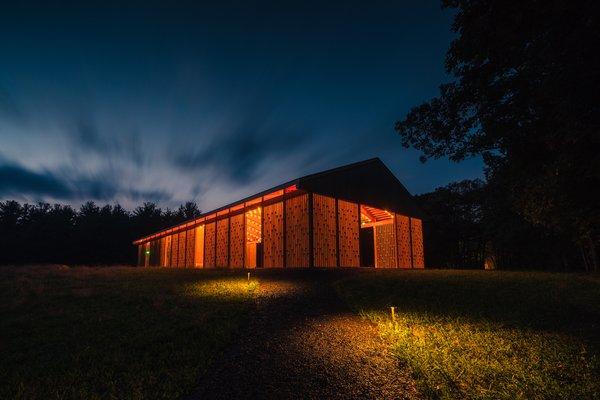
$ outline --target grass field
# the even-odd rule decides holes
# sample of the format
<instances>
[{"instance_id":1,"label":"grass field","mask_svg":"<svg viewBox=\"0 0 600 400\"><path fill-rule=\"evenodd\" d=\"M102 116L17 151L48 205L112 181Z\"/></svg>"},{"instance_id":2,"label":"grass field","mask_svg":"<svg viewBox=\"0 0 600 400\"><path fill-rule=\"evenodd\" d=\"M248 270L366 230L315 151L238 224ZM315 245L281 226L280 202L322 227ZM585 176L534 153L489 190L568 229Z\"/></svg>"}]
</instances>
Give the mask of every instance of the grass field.
<instances>
[{"instance_id":1,"label":"grass field","mask_svg":"<svg viewBox=\"0 0 600 400\"><path fill-rule=\"evenodd\" d=\"M184 270L148 270L129 268L103 268L35 267L21 268L1 267L0 275L0 399L105 398L123 399L150 398L176 398L192 389L200 375L219 351L232 337L248 312L256 282L247 283L245 276L228 272Z\"/></svg>"},{"instance_id":2,"label":"grass field","mask_svg":"<svg viewBox=\"0 0 600 400\"><path fill-rule=\"evenodd\" d=\"M379 325L381 333L390 343L399 361L410 368L423 394L431 399L583 399L600 398L599 342L600 338L600 278L594 277L562 274L471 271L382 271L350 277L336 282L336 290L356 310ZM389 306L395 306L398 312L394 322L391 318Z\"/></svg>"}]
</instances>

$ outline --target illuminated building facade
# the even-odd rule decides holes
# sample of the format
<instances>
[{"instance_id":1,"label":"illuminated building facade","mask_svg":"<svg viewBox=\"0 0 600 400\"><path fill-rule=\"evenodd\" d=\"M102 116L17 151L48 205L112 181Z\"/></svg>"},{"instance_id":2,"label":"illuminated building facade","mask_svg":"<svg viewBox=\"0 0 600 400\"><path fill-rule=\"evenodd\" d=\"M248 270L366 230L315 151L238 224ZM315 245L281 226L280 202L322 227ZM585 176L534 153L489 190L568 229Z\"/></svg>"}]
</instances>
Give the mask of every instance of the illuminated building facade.
<instances>
[{"instance_id":1,"label":"illuminated building facade","mask_svg":"<svg viewBox=\"0 0 600 400\"><path fill-rule=\"evenodd\" d=\"M273 268L320 267L424 268L422 217L410 194L380 159L375 158L299 178L207 213L198 218L134 241L138 248L138 265L149 267L211 268Z\"/></svg>"}]
</instances>

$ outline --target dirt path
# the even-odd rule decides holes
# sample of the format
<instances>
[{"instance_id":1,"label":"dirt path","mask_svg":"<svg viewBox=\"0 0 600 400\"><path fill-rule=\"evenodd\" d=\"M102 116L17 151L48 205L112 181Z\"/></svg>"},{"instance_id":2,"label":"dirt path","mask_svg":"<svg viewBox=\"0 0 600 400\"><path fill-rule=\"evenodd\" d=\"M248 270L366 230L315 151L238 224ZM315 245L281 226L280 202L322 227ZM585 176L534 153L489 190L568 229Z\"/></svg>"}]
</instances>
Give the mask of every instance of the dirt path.
<instances>
[{"instance_id":1,"label":"dirt path","mask_svg":"<svg viewBox=\"0 0 600 400\"><path fill-rule=\"evenodd\" d=\"M266 274L260 277L260 290L253 316L246 327L242 329L239 339L213 364L210 371L202 378L197 391L189 399L413 399L418 397L410 376L390 355L386 345L379 337L375 327L349 311L330 285L340 275L335 273L298 271L292 275L276 274Z\"/></svg>"}]
</instances>

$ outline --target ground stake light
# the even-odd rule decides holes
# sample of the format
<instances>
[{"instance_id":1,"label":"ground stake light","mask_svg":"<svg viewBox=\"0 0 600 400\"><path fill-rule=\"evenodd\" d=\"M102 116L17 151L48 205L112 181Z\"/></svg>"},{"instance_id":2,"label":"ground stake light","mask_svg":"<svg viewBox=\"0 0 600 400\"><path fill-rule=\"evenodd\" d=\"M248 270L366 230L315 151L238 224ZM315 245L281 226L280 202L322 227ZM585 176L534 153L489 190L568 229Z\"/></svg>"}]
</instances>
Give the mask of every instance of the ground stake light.
<instances>
[{"instance_id":1,"label":"ground stake light","mask_svg":"<svg viewBox=\"0 0 600 400\"><path fill-rule=\"evenodd\" d=\"M395 313L395 307L393 306L390 307L392 321L396 322L395 321L396 318Z\"/></svg>"}]
</instances>

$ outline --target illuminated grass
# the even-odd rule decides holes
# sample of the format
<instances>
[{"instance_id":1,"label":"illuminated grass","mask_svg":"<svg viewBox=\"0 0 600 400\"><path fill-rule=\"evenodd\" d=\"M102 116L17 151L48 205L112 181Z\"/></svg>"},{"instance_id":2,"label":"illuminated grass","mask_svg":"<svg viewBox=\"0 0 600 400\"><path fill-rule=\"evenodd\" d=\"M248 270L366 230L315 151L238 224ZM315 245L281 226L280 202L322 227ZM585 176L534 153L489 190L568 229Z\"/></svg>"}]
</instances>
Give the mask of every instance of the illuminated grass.
<instances>
[{"instance_id":1,"label":"illuminated grass","mask_svg":"<svg viewBox=\"0 0 600 400\"><path fill-rule=\"evenodd\" d=\"M0 305L1 331L0 398L10 399L29 398L49 399L54 398L133 398L176 398L190 391L212 359L232 337L248 312L252 295L257 286L256 282L247 283L245 276L216 271L154 270L126 268L91 268L44 267L40 268L0 268Z\"/></svg>"},{"instance_id":2,"label":"illuminated grass","mask_svg":"<svg viewBox=\"0 0 600 400\"><path fill-rule=\"evenodd\" d=\"M380 273L364 274L337 282L336 287L339 293L368 319L378 323L382 335L389 340L395 356L412 370L422 392L427 397L435 399L577 399L600 398L600 366L598 355L600 332L600 283L598 278L559 274L468 271L385 271ZM397 321L392 321L388 310L391 305L397 306Z\"/></svg>"}]
</instances>

